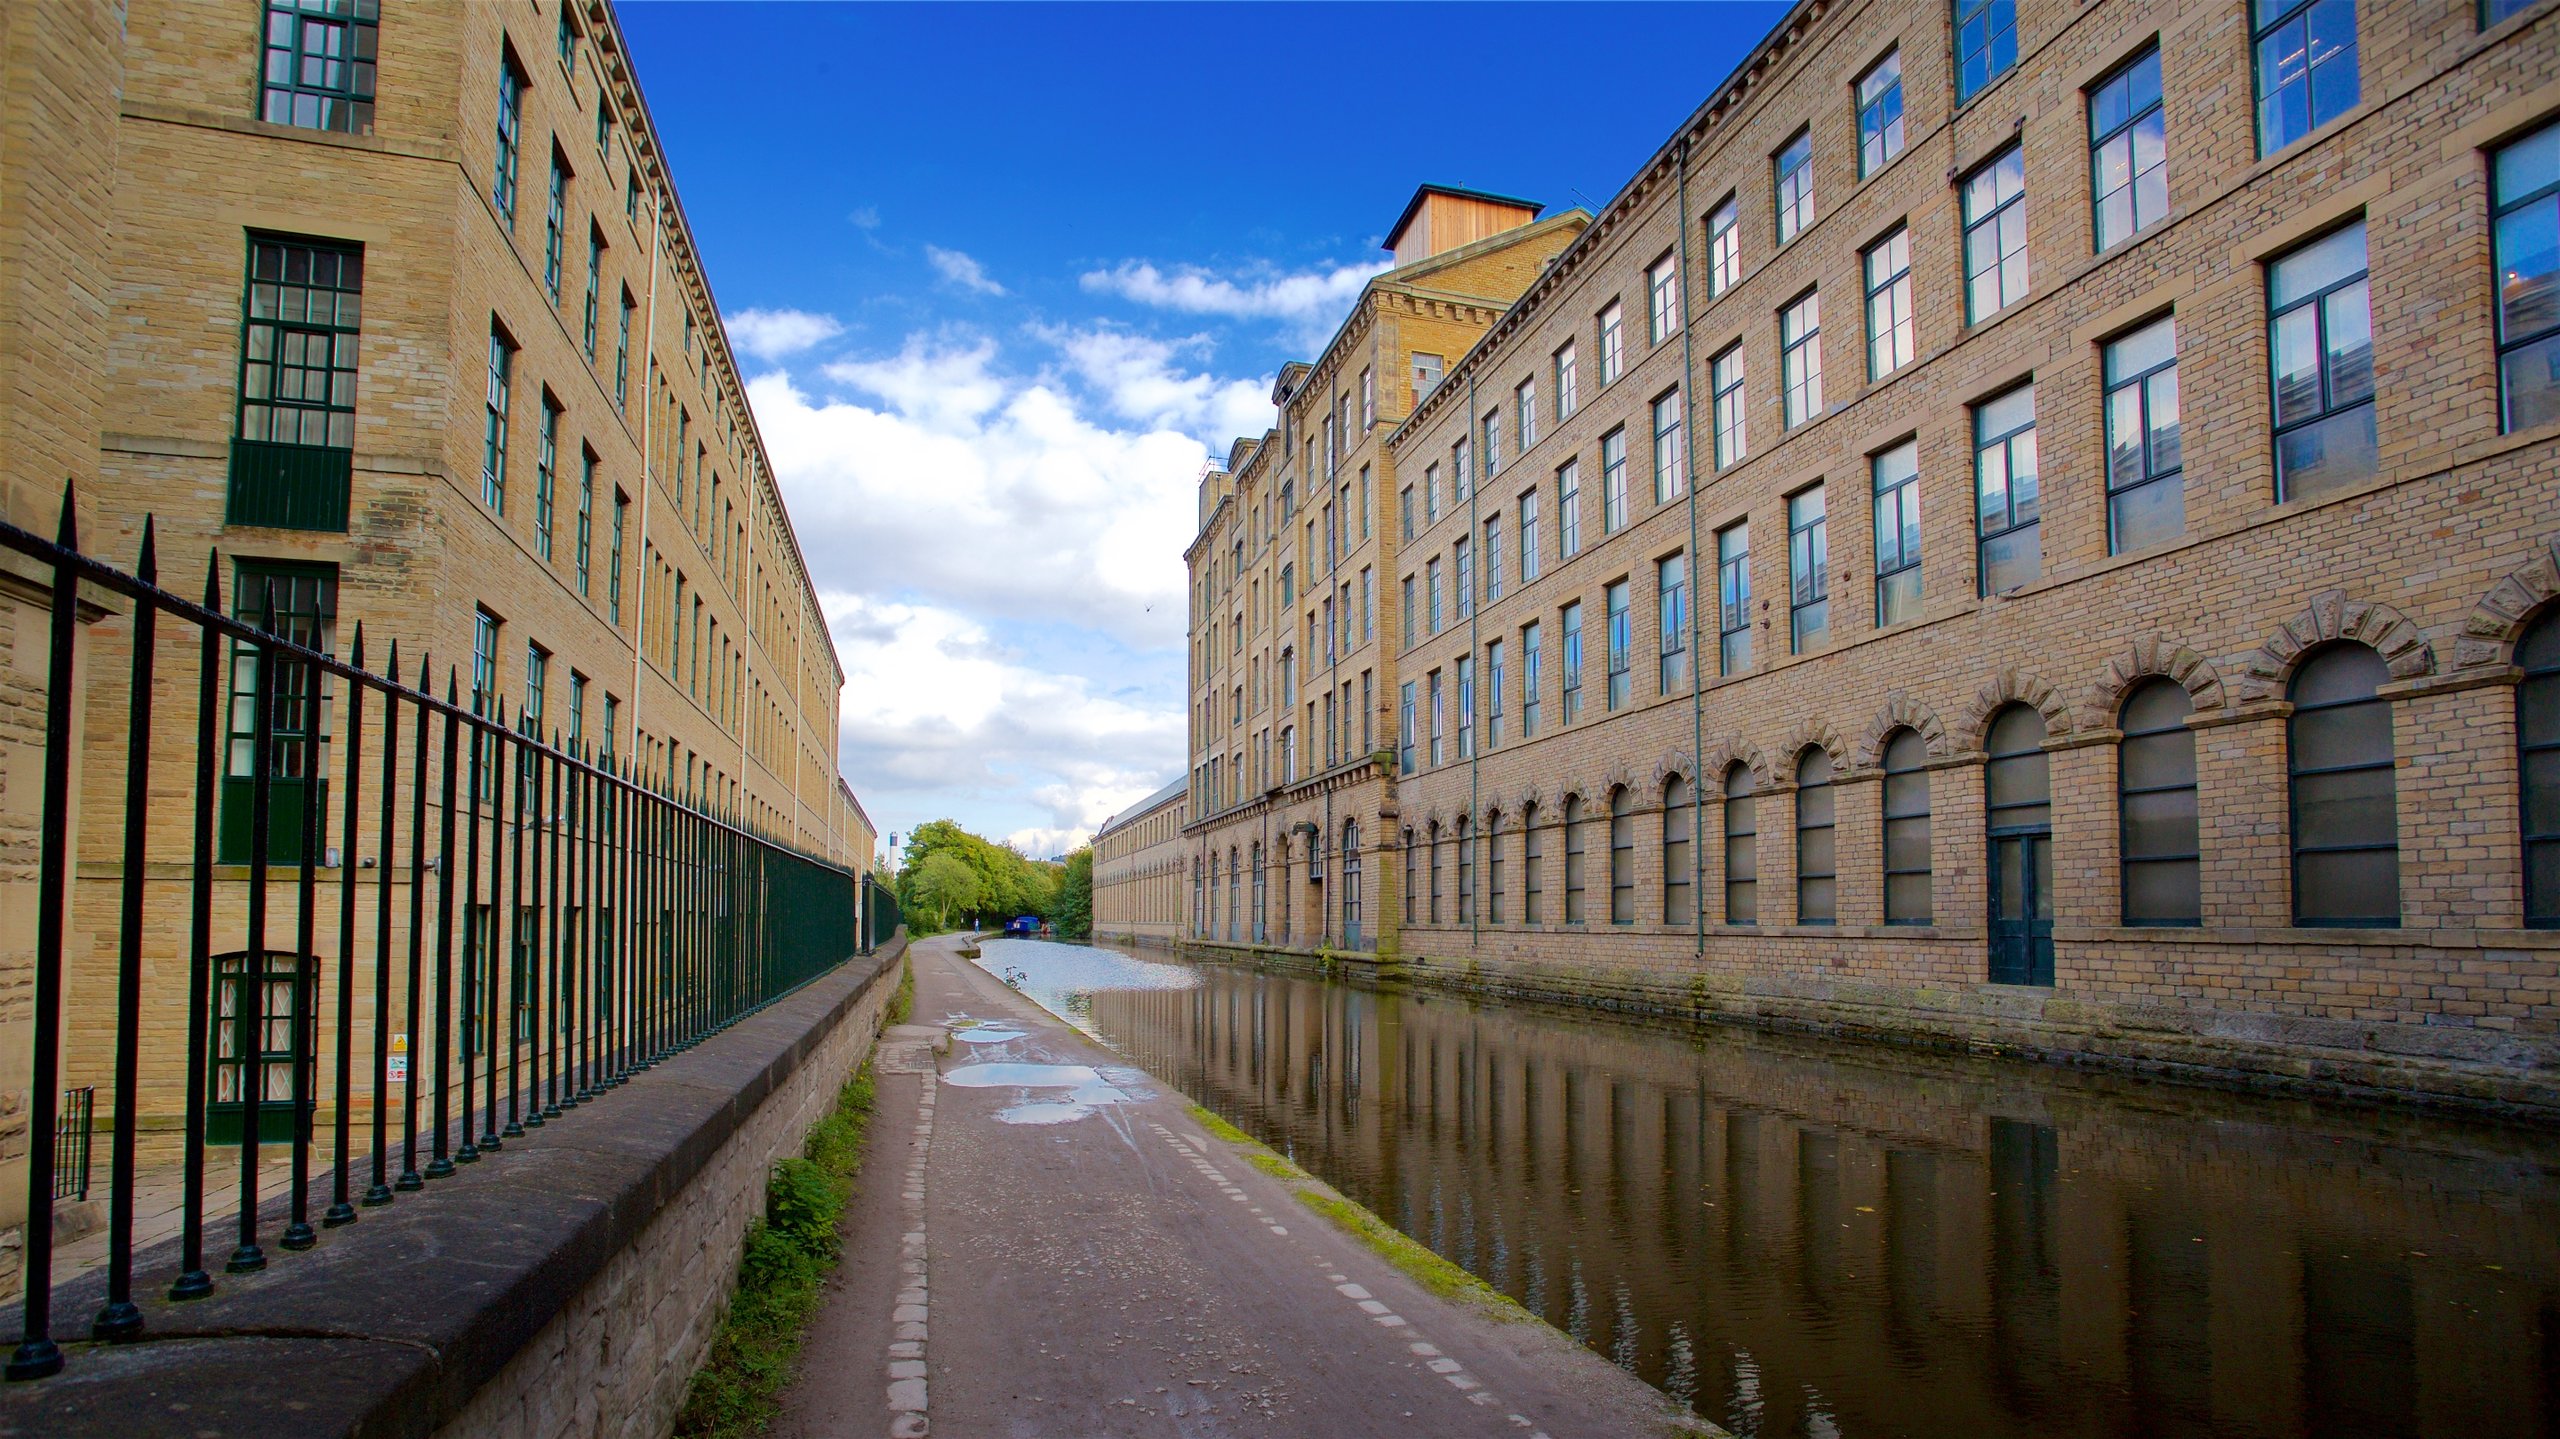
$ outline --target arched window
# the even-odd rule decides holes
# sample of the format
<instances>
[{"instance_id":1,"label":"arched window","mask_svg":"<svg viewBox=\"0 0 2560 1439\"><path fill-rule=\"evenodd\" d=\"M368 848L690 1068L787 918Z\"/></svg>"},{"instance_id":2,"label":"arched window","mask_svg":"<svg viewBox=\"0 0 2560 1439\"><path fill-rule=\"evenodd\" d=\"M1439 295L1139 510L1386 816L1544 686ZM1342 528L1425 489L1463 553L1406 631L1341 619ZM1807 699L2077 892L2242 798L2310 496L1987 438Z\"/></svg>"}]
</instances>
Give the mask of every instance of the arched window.
<instances>
[{"instance_id":1,"label":"arched window","mask_svg":"<svg viewBox=\"0 0 2560 1439\"><path fill-rule=\"evenodd\" d=\"M1996 714L1988 732L1985 783L1990 865L1991 982L2045 985L2053 983L2049 764L2043 747L2047 732L2042 716L2031 707L2017 703Z\"/></svg>"},{"instance_id":2,"label":"arched window","mask_svg":"<svg viewBox=\"0 0 2560 1439\"><path fill-rule=\"evenodd\" d=\"M1428 886L1427 921L1435 926L1442 921L1442 905L1443 863L1441 829L1436 820L1429 823Z\"/></svg>"},{"instance_id":3,"label":"arched window","mask_svg":"<svg viewBox=\"0 0 2560 1439\"><path fill-rule=\"evenodd\" d=\"M1267 895L1264 848L1258 840L1250 846L1252 868L1251 885L1251 935L1254 942L1261 943L1267 941Z\"/></svg>"},{"instance_id":4,"label":"arched window","mask_svg":"<svg viewBox=\"0 0 2560 1439\"><path fill-rule=\"evenodd\" d=\"M1202 862L1196 855L1192 866L1193 900L1192 928L1195 937L1206 937L1206 927Z\"/></svg>"},{"instance_id":5,"label":"arched window","mask_svg":"<svg viewBox=\"0 0 2560 1439\"><path fill-rule=\"evenodd\" d=\"M1797 922L1803 924L1831 924L1836 922L1836 856L1832 764L1828 752L1818 748L1805 752L1797 767L1796 814L1796 845L1798 896Z\"/></svg>"},{"instance_id":6,"label":"arched window","mask_svg":"<svg viewBox=\"0 0 2560 1439\"><path fill-rule=\"evenodd\" d=\"M1930 831L1930 793L1925 742L1917 732L1907 728L1896 731L1884 746L1883 829L1885 891L1883 908L1887 924L1930 924L1933 914Z\"/></svg>"},{"instance_id":7,"label":"arched window","mask_svg":"<svg viewBox=\"0 0 2560 1439\"><path fill-rule=\"evenodd\" d=\"M2560 610L2551 610L2538 619L2517 644L2516 661L2525 673L2517 693L2517 712L2526 923L2539 928L2560 927Z\"/></svg>"},{"instance_id":8,"label":"arched window","mask_svg":"<svg viewBox=\"0 0 2560 1439\"><path fill-rule=\"evenodd\" d=\"M1404 924L1415 924L1419 892L1418 875L1418 845L1415 831L1408 827L1403 831L1404 889L1403 898Z\"/></svg>"},{"instance_id":9,"label":"arched window","mask_svg":"<svg viewBox=\"0 0 2560 1439\"><path fill-rule=\"evenodd\" d=\"M1228 852L1227 938L1228 942L1238 942L1241 937L1242 915L1242 869L1239 852L1234 846Z\"/></svg>"},{"instance_id":10,"label":"arched window","mask_svg":"<svg viewBox=\"0 0 2560 1439\"><path fill-rule=\"evenodd\" d=\"M1693 842L1695 818L1694 788L1686 776L1674 775L1666 782L1663 794L1662 833L1663 921L1666 926L1687 926L1695 923Z\"/></svg>"},{"instance_id":11,"label":"arched window","mask_svg":"<svg viewBox=\"0 0 2560 1439\"><path fill-rule=\"evenodd\" d=\"M1569 925L1586 923L1585 902L1585 829L1582 798L1577 795L1567 796L1564 807L1564 918Z\"/></svg>"},{"instance_id":12,"label":"arched window","mask_svg":"<svg viewBox=\"0 0 2560 1439\"><path fill-rule=\"evenodd\" d=\"M1538 823L1538 807L1533 803L1524 805L1521 814L1521 828L1523 836L1523 889L1522 922L1529 925L1544 923L1543 895L1544 891L1544 838Z\"/></svg>"},{"instance_id":13,"label":"arched window","mask_svg":"<svg viewBox=\"0 0 2560 1439\"><path fill-rule=\"evenodd\" d=\"M1346 821L1343 828L1340 872L1338 882L1340 887L1342 928L1346 947L1356 951L1363 948L1362 921L1362 862L1359 827L1356 821Z\"/></svg>"},{"instance_id":14,"label":"arched window","mask_svg":"<svg viewBox=\"0 0 2560 1439\"><path fill-rule=\"evenodd\" d=\"M2128 695L2120 711L2119 782L2123 922L2128 925L2192 925L2200 923L2198 787L2194 735L2185 723L2193 704L2184 686L2162 676L2139 683Z\"/></svg>"},{"instance_id":15,"label":"arched window","mask_svg":"<svg viewBox=\"0 0 2560 1439\"><path fill-rule=\"evenodd\" d=\"M1291 856L1289 839L1285 835L1275 842L1274 858L1276 870L1274 885L1273 925L1276 939L1285 944L1290 940L1292 929L1291 917L1295 892L1291 885Z\"/></svg>"},{"instance_id":16,"label":"arched window","mask_svg":"<svg viewBox=\"0 0 2560 1439\"><path fill-rule=\"evenodd\" d=\"M1487 813L1482 834L1487 882L1486 922L1491 925L1503 924L1505 916L1505 874L1499 811Z\"/></svg>"},{"instance_id":17,"label":"arched window","mask_svg":"<svg viewBox=\"0 0 2560 1439\"><path fill-rule=\"evenodd\" d=\"M1635 921L1634 845L1632 794L1627 787L1621 786L1611 791L1610 802L1609 846L1611 924L1630 925Z\"/></svg>"},{"instance_id":18,"label":"arched window","mask_svg":"<svg viewBox=\"0 0 2560 1439\"><path fill-rule=\"evenodd\" d=\"M2390 676L2380 656L2369 647L2347 641L2315 651L2297 670L2288 693L2295 708L2288 722L2295 923L2302 926L2395 926L2399 917L2394 748L2390 707L2376 692Z\"/></svg>"},{"instance_id":19,"label":"arched window","mask_svg":"<svg viewBox=\"0 0 2560 1439\"><path fill-rule=\"evenodd\" d=\"M1725 783L1725 921L1730 924L1757 924L1756 802L1747 765L1736 765L1728 772Z\"/></svg>"},{"instance_id":20,"label":"arched window","mask_svg":"<svg viewBox=\"0 0 2560 1439\"><path fill-rule=\"evenodd\" d=\"M1457 905L1454 918L1458 924L1471 924L1474 918L1474 890L1475 862L1472 830L1469 818L1461 815L1454 823L1453 839L1456 851Z\"/></svg>"}]
</instances>

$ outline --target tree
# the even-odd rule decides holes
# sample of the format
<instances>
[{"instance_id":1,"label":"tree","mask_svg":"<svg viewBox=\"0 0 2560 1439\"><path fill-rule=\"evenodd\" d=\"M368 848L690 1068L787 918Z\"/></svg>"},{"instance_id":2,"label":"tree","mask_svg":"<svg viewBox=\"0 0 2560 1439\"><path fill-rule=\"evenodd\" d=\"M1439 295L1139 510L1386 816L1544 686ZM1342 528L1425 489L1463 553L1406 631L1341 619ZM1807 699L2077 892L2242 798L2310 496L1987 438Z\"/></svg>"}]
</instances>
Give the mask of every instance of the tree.
<instances>
[{"instance_id":1,"label":"tree","mask_svg":"<svg viewBox=\"0 0 2560 1439\"><path fill-rule=\"evenodd\" d=\"M1092 926L1092 880L1093 852L1089 845L1068 854L1050 907L1045 911L1061 938L1084 939L1090 937Z\"/></svg>"},{"instance_id":2,"label":"tree","mask_svg":"<svg viewBox=\"0 0 2560 1439\"><path fill-rule=\"evenodd\" d=\"M948 928L953 910L970 911L983 902L983 886L977 874L961 859L950 852L936 852L903 871L900 879L912 889L910 902L917 911L931 911L936 930Z\"/></svg>"}]
</instances>

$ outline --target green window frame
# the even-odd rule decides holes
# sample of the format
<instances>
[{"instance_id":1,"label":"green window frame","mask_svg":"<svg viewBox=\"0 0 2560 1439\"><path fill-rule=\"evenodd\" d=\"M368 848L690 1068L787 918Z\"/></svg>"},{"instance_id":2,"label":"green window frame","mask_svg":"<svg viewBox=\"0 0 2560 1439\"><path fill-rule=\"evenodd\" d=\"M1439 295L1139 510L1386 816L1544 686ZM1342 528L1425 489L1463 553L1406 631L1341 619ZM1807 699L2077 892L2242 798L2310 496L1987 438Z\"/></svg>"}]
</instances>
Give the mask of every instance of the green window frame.
<instances>
[{"instance_id":1,"label":"green window frame","mask_svg":"<svg viewBox=\"0 0 2560 1439\"><path fill-rule=\"evenodd\" d=\"M618 628L622 622L622 583L625 535L628 500L618 489L614 497L610 545L608 557L608 620Z\"/></svg>"},{"instance_id":2,"label":"green window frame","mask_svg":"<svg viewBox=\"0 0 2560 1439\"><path fill-rule=\"evenodd\" d=\"M248 236L234 430L229 461L227 523L341 531L346 528L360 356L363 255L362 248L254 233Z\"/></svg>"},{"instance_id":3,"label":"green window frame","mask_svg":"<svg viewBox=\"0 0 2560 1439\"><path fill-rule=\"evenodd\" d=\"M565 261L566 197L570 174L563 158L556 150L552 158L546 202L544 270L543 279L546 291L555 306L561 302Z\"/></svg>"},{"instance_id":4,"label":"green window frame","mask_svg":"<svg viewBox=\"0 0 2560 1439\"><path fill-rule=\"evenodd\" d=\"M325 804L329 758L331 700L320 672L303 660L267 656L259 644L234 640L227 681L226 736L217 845L218 863L248 863L253 854L255 785L260 763L255 735L262 705L269 715L267 768L269 776L268 859L272 865L301 866L305 819L310 806ZM331 651L337 595L336 567L242 558L234 563L232 616L257 630L326 654Z\"/></svg>"},{"instance_id":5,"label":"green window frame","mask_svg":"<svg viewBox=\"0 0 2560 1439\"><path fill-rule=\"evenodd\" d=\"M496 514L504 515L507 428L511 397L512 363L515 347L493 320L490 336L486 377L482 487L484 503Z\"/></svg>"},{"instance_id":6,"label":"green window frame","mask_svg":"<svg viewBox=\"0 0 2560 1439\"><path fill-rule=\"evenodd\" d=\"M518 192L523 97L527 82L511 51L502 56L499 83L491 201L511 229L515 221Z\"/></svg>"},{"instance_id":7,"label":"green window frame","mask_svg":"<svg viewBox=\"0 0 2560 1439\"><path fill-rule=\"evenodd\" d=\"M368 134L373 127L379 33L379 0L266 0L259 114L265 122L351 134Z\"/></svg>"},{"instance_id":8,"label":"green window frame","mask_svg":"<svg viewBox=\"0 0 2560 1439\"><path fill-rule=\"evenodd\" d=\"M555 500L559 420L562 413L557 401L546 392L544 396L537 454L536 531L535 535L537 552L546 564L553 559L553 532L556 510Z\"/></svg>"},{"instance_id":9,"label":"green window frame","mask_svg":"<svg viewBox=\"0 0 2560 1439\"><path fill-rule=\"evenodd\" d=\"M592 365L597 357L602 255L606 247L602 233L591 226L586 284L582 311L581 332L583 354Z\"/></svg>"},{"instance_id":10,"label":"green window frame","mask_svg":"<svg viewBox=\"0 0 2560 1439\"><path fill-rule=\"evenodd\" d=\"M1957 60L1957 98L1959 105L1975 96L2016 64L2018 43L2015 0L1954 0L1955 47Z\"/></svg>"},{"instance_id":11,"label":"green window frame","mask_svg":"<svg viewBox=\"0 0 2560 1439\"><path fill-rule=\"evenodd\" d=\"M309 1030L297 1022L305 996L316 992L316 963L287 952L267 951L253 981L246 951L217 956L208 1050L206 1143L219 1145L239 1142L246 1116L252 1051L258 1068L259 1136L262 1142L286 1142L307 1131L317 1102L316 1048L297 1054L296 1036ZM254 1029L244 999L253 982L260 990ZM301 1104L294 1104L294 1074L297 1057L302 1070Z\"/></svg>"},{"instance_id":12,"label":"green window frame","mask_svg":"<svg viewBox=\"0 0 2560 1439\"><path fill-rule=\"evenodd\" d=\"M598 458L593 451L581 445L581 476L576 515L575 574L578 592L583 598L591 596L591 561L594 495Z\"/></svg>"},{"instance_id":13,"label":"green window frame","mask_svg":"<svg viewBox=\"0 0 2560 1439\"><path fill-rule=\"evenodd\" d=\"M2497 292L2495 298L2502 432L2533 428L2560 417L2560 123L2546 126L2498 149L2491 158L2492 206Z\"/></svg>"}]
</instances>

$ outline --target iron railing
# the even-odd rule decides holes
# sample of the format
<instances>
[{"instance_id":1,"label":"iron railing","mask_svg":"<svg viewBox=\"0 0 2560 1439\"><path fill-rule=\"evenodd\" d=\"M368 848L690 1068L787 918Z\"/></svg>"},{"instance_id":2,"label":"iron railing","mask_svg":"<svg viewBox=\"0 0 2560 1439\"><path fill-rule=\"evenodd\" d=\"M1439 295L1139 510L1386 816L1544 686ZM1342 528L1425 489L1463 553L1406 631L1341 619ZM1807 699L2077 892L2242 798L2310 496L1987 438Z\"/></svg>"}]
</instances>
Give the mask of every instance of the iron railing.
<instances>
[{"instance_id":1,"label":"iron railing","mask_svg":"<svg viewBox=\"0 0 2560 1439\"><path fill-rule=\"evenodd\" d=\"M822 973L870 942L853 874L783 845L627 764L531 731L497 694L466 703L450 668L439 700L426 657L404 683L398 647L376 673L359 624L346 658L270 631L275 588L225 614L219 556L209 555L201 604L159 589L151 526L131 576L81 554L68 493L57 542L0 522L0 546L52 571L49 670L45 686L30 1134L53 1133L65 1068L109 1082L112 1099L106 1298L90 1332L105 1341L138 1336L145 1316L133 1301L138 1120L146 1095L181 1108L182 1212L170 1299L209 1294L208 1224L233 1228L224 1273L265 1269L270 1238L288 1252L516 1141ZM64 1360L53 1335L51 1206L60 1167L55 1146L30 1144L23 1335L4 1371L13 1380L57 1373ZM122 615L130 675L74 673L82 588ZM71 948L66 921L75 883L112 889L117 918L90 952ZM217 802L249 805L245 865L216 852ZM260 1172L282 1161L291 1175L280 1233L262 1232ZM123 731L122 754L75 752L79 707L93 736ZM178 695L194 679L193 714L154 716L155 689ZM90 765L89 811L73 823L74 764ZM146 1009L155 1035L184 1024L185 1044L142 1045ZM146 958L185 986L143 985ZM168 777L170 751L193 761L192 776ZM325 1156L314 1141L324 1104L331 1131ZM164 616L193 637L163 645ZM237 1187L209 1172L218 1147ZM279 817L298 818L300 834L277 839ZM276 802L286 784L302 786L298 806ZM326 1185L325 1208L313 1224L314 1185Z\"/></svg>"},{"instance_id":2,"label":"iron railing","mask_svg":"<svg viewBox=\"0 0 2560 1439\"><path fill-rule=\"evenodd\" d=\"M54 1128L54 1178L51 1192L54 1200L86 1201L91 1184L91 1141L94 1107L94 1085L63 1090L62 1107Z\"/></svg>"}]
</instances>

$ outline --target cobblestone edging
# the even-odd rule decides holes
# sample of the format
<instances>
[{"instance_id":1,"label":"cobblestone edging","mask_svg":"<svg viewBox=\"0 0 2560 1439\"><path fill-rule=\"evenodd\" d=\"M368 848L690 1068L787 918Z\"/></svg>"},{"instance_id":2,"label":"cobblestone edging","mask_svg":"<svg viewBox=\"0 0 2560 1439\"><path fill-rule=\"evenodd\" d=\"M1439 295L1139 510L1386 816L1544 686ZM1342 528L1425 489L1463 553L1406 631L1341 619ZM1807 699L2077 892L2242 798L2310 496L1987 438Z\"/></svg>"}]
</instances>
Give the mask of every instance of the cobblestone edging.
<instances>
[{"instance_id":1,"label":"cobblestone edging","mask_svg":"<svg viewBox=\"0 0 2560 1439\"><path fill-rule=\"evenodd\" d=\"M355 1224L261 1274L226 1278L213 1297L181 1306L147 1298L145 1340L118 1346L77 1345L62 1376L0 1389L0 1436L305 1435L659 1439L667 1433L733 1287L748 1219L761 1211L770 1164L798 1150L869 1048L895 991L906 942L899 936L874 959L853 961L594 1101L577 1116ZM91 1278L56 1292L65 1332L98 1307L103 1279ZM138 1272L166 1270L145 1255Z\"/></svg>"}]
</instances>

